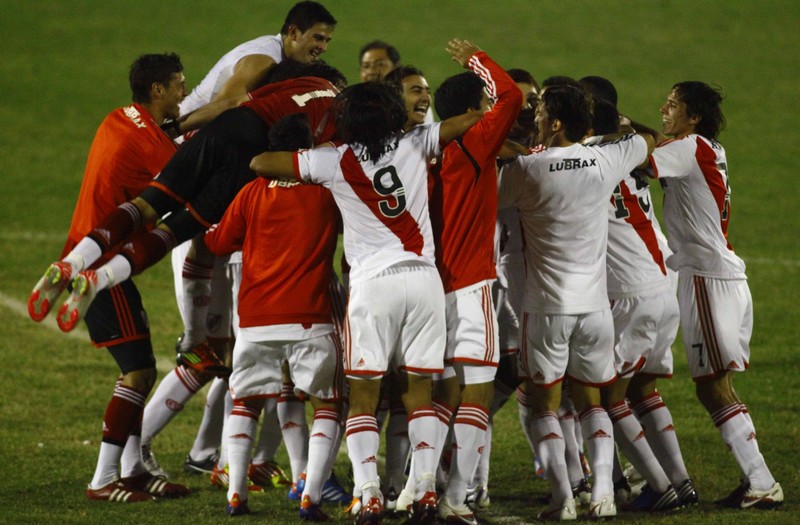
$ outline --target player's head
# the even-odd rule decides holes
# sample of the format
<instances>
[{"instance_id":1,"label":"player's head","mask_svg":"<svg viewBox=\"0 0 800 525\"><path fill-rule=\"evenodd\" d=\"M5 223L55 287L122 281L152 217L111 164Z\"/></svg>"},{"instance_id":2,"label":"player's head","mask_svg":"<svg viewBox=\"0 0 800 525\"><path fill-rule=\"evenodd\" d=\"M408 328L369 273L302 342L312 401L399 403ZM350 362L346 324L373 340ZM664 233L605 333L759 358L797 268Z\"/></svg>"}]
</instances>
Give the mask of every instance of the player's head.
<instances>
[{"instance_id":1,"label":"player's head","mask_svg":"<svg viewBox=\"0 0 800 525\"><path fill-rule=\"evenodd\" d=\"M353 85L347 88L337 97L336 106L338 111L337 128L342 139L348 143L357 143L365 147L370 160L377 162L384 152L386 145L394 138L395 134L402 131L407 118L405 107L402 99L396 88L381 82L370 82Z\"/></svg>"},{"instance_id":2,"label":"player's head","mask_svg":"<svg viewBox=\"0 0 800 525\"><path fill-rule=\"evenodd\" d=\"M573 78L569 76L563 75L555 75L546 78L542 83L540 92L550 87L557 86L564 86L566 85L575 87L580 88L582 87L578 81Z\"/></svg>"},{"instance_id":3,"label":"player's head","mask_svg":"<svg viewBox=\"0 0 800 525\"><path fill-rule=\"evenodd\" d=\"M723 99L720 90L700 81L686 81L677 83L673 86L665 104L661 107L661 111L664 134L678 137L696 133L709 139L716 139L725 126L725 118L720 107Z\"/></svg>"},{"instance_id":4,"label":"player's head","mask_svg":"<svg viewBox=\"0 0 800 525\"><path fill-rule=\"evenodd\" d=\"M582 88L571 85L554 85L544 89L537 107L536 120L540 140L546 144L550 138L557 133L563 133L567 140L571 142L579 142L587 133L591 125L591 101L589 96Z\"/></svg>"},{"instance_id":5,"label":"player's head","mask_svg":"<svg viewBox=\"0 0 800 525\"><path fill-rule=\"evenodd\" d=\"M506 71L509 75L523 93L525 101L515 122L508 134L509 139L525 146L530 146L535 132L535 109L538 103L539 91L539 87L531 73L525 70L517 68L513 68Z\"/></svg>"},{"instance_id":6,"label":"player's head","mask_svg":"<svg viewBox=\"0 0 800 525\"><path fill-rule=\"evenodd\" d=\"M591 126L594 135L603 135L615 133L619 131L619 122L620 118L616 107L608 101L604 99L593 99L592 123Z\"/></svg>"},{"instance_id":7,"label":"player's head","mask_svg":"<svg viewBox=\"0 0 800 525\"><path fill-rule=\"evenodd\" d=\"M325 52L332 37L337 21L323 5L313 1L302 1L294 5L288 13L281 29L281 34L283 38L284 52L287 57L304 62L312 62L318 60L321 54Z\"/></svg>"},{"instance_id":8,"label":"player's head","mask_svg":"<svg viewBox=\"0 0 800 525\"><path fill-rule=\"evenodd\" d=\"M434 106L439 117L443 120L465 113L469 110L486 110L490 108L492 103L486 92L483 80L472 72L465 72L450 77L443 82L436 91L434 97Z\"/></svg>"},{"instance_id":9,"label":"player's head","mask_svg":"<svg viewBox=\"0 0 800 525\"><path fill-rule=\"evenodd\" d=\"M185 78L183 74L183 66L178 55L174 53L166 53L164 54L145 54L138 57L130 67L129 76L129 82L132 93L132 101L143 104L158 103L165 117L176 119L180 113L178 106L186 95L185 86Z\"/></svg>"},{"instance_id":10,"label":"player's head","mask_svg":"<svg viewBox=\"0 0 800 525\"><path fill-rule=\"evenodd\" d=\"M270 151L295 151L313 147L313 139L307 114L303 113L295 113L286 116L274 123L271 127L268 135L269 147Z\"/></svg>"},{"instance_id":11,"label":"player's head","mask_svg":"<svg viewBox=\"0 0 800 525\"><path fill-rule=\"evenodd\" d=\"M287 59L269 69L262 79L262 84L273 83L295 78L306 77L317 77L325 79L329 81L340 90L344 88L347 84L347 79L339 70L323 61L319 61L310 63L305 63L294 60Z\"/></svg>"},{"instance_id":12,"label":"player's head","mask_svg":"<svg viewBox=\"0 0 800 525\"><path fill-rule=\"evenodd\" d=\"M375 40L368 43L361 48L359 55L360 78L362 82L373 81L382 79L399 65L401 58L398 50L393 46L381 40Z\"/></svg>"},{"instance_id":13,"label":"player's head","mask_svg":"<svg viewBox=\"0 0 800 525\"><path fill-rule=\"evenodd\" d=\"M407 130L424 122L431 104L430 89L422 71L413 66L399 66L389 73L383 80L388 84L395 87L400 93L404 101L407 114L407 120L404 127Z\"/></svg>"},{"instance_id":14,"label":"player's head","mask_svg":"<svg viewBox=\"0 0 800 525\"><path fill-rule=\"evenodd\" d=\"M616 107L618 103L618 96L617 91L613 83L604 77L596 76L585 76L578 81L583 88L592 96L594 100L604 100Z\"/></svg>"}]
</instances>

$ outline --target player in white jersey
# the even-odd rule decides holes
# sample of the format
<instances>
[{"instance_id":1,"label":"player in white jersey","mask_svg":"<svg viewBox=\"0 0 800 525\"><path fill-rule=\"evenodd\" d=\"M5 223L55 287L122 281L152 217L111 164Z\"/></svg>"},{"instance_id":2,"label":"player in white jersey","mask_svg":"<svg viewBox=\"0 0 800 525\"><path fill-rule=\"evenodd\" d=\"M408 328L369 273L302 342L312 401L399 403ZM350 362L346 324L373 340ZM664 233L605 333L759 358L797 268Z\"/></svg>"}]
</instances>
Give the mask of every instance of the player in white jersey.
<instances>
[{"instance_id":1,"label":"player in white jersey","mask_svg":"<svg viewBox=\"0 0 800 525\"><path fill-rule=\"evenodd\" d=\"M615 440L629 461L646 480L646 484L627 508L637 511L663 511L682 505L697 503L697 493L685 467L670 413L656 389L656 379L662 377L671 378L673 369L671 347L678 329L678 306L672 284L672 278L665 265L665 259L669 252L654 213L648 185L642 173L627 174L614 189L608 204L607 288L614 322L617 381L602 390L602 401L613 423ZM620 119L617 108L607 99L594 94L593 135L583 143L599 143L603 135L618 132ZM615 491L619 500L621 494L630 495L630 489L620 467L615 463Z\"/></svg>"},{"instance_id":2,"label":"player in white jersey","mask_svg":"<svg viewBox=\"0 0 800 525\"><path fill-rule=\"evenodd\" d=\"M536 120L541 141L547 147L542 152L519 158L504 167L499 180L499 207L516 206L519 210L524 234L527 271L521 339L521 364L535 413L532 429L538 453L552 488L552 504L539 515L543 519L576 519L576 510L564 460L564 439L556 414L561 398L561 381L569 375L573 401L579 412L580 422L586 440L594 477L589 516L595 518L616 515L612 483L613 431L608 415L601 406L599 388L615 379L613 347L613 324L606 291L606 269L607 203L613 189L625 174L644 162L653 145L651 136L635 135L589 148L579 143L590 127L590 99L580 88L565 85L545 88L537 107Z\"/></svg>"},{"instance_id":3,"label":"player in white jersey","mask_svg":"<svg viewBox=\"0 0 800 525\"><path fill-rule=\"evenodd\" d=\"M445 336L443 288L435 266L433 238L428 210L427 163L442 150L439 144L458 137L480 118L480 111L460 116L441 123L421 126L402 134L408 116L397 89L384 84L367 83L350 87L340 95L340 115L337 122L344 144L289 154L277 152L264 153L254 158L250 166L258 175L287 178L322 184L332 191L343 218L345 255L350 266L350 294L345 330L345 366L350 392L350 410L346 425L347 443L354 474L355 491L362 491L362 509L355 523L380 523L384 509L377 470L379 434L375 415L382 377L391 366L400 372L402 397L408 413L414 477L417 481L414 509L430 523L436 518L437 502L434 476L440 453L436 448L437 418L431 406L431 373L442 371Z\"/></svg>"},{"instance_id":4,"label":"player in white jersey","mask_svg":"<svg viewBox=\"0 0 800 525\"><path fill-rule=\"evenodd\" d=\"M746 279L744 262L735 254L727 238L730 213L730 188L725 150L716 139L725 122L720 107L722 98L718 91L702 82L686 81L674 85L661 109L664 134L674 139L659 143L651 158L654 175L663 183L665 195L663 214L673 255L666 262L679 273L680 321L687 358L696 386L697 397L707 410L744 474L744 482L727 497L718 502L724 506L770 508L780 505L784 498L782 489L772 476L758 447L755 430L747 408L733 388L733 372L744 371L749 365L749 342L752 329L752 300Z\"/></svg>"},{"instance_id":5,"label":"player in white jersey","mask_svg":"<svg viewBox=\"0 0 800 525\"><path fill-rule=\"evenodd\" d=\"M150 442L169 422L185 404L212 376L203 368L208 364L221 366L220 360L204 346L197 345L207 339L219 355L227 354L230 345L231 283L227 277L225 265L217 262L199 245L187 241L173 251L172 258L176 297L185 328L179 347L179 365L162 380L145 411L142 436L143 456L152 470L164 474L150 452ZM304 1L296 4L288 12L279 34L262 36L242 44L225 54L186 98L180 106L182 118L214 101L233 100L257 87L266 72L274 65L288 58L303 62L315 62L326 50L337 22L322 4ZM205 412L197 437L186 459L185 471L210 472L217 461L227 384L225 380L217 378L209 389ZM284 484L287 480L273 461L253 465L253 472L265 471L273 484ZM276 420L265 414L265 422ZM177 120L175 128L179 133L181 128ZM258 482L268 481L262 475Z\"/></svg>"}]
</instances>

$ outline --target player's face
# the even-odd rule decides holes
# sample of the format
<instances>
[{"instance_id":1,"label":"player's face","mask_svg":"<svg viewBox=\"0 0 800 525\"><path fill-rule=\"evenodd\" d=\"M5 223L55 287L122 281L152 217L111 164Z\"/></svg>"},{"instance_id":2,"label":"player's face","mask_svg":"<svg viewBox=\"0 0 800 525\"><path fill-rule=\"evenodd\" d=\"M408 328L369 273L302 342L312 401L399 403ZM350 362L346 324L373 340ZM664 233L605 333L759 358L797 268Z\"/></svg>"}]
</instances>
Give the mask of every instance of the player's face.
<instances>
[{"instance_id":1,"label":"player's face","mask_svg":"<svg viewBox=\"0 0 800 525\"><path fill-rule=\"evenodd\" d=\"M172 119L177 119L180 115L179 105L186 96L186 87L185 78L183 73L174 73L167 84L163 85L161 93L164 109L164 117Z\"/></svg>"},{"instance_id":2,"label":"player's face","mask_svg":"<svg viewBox=\"0 0 800 525\"><path fill-rule=\"evenodd\" d=\"M395 65L389 57L385 49L371 49L362 54L360 65L360 78L362 82L380 80L384 78L388 73L394 69Z\"/></svg>"},{"instance_id":3,"label":"player's face","mask_svg":"<svg viewBox=\"0 0 800 525\"><path fill-rule=\"evenodd\" d=\"M686 104L680 100L677 92L673 89L668 96L665 104L661 106L660 111L662 119L663 134L680 138L694 132L694 128L699 120L697 117L689 117Z\"/></svg>"},{"instance_id":4,"label":"player's face","mask_svg":"<svg viewBox=\"0 0 800 525\"><path fill-rule=\"evenodd\" d=\"M532 84L524 82L517 82L516 84L522 92L524 97L523 106L510 134L517 136L529 136L536 133L535 124L534 120L536 107L538 103L538 93L536 87Z\"/></svg>"},{"instance_id":5,"label":"player's face","mask_svg":"<svg viewBox=\"0 0 800 525\"><path fill-rule=\"evenodd\" d=\"M294 25L290 26L287 34L288 40L285 46L285 52L288 57L301 62L308 63L319 61L321 55L326 51L335 27L324 23L317 23L304 32Z\"/></svg>"},{"instance_id":6,"label":"player's face","mask_svg":"<svg viewBox=\"0 0 800 525\"><path fill-rule=\"evenodd\" d=\"M403 96L408 117L405 128L407 130L424 123L428 111L431 103L430 89L425 78L418 75L410 75L402 79Z\"/></svg>"},{"instance_id":7,"label":"player's face","mask_svg":"<svg viewBox=\"0 0 800 525\"><path fill-rule=\"evenodd\" d=\"M540 144L547 144L548 141L554 133L553 129L553 123L546 109L542 100L540 99L536 106L535 121L535 129L537 130L538 142Z\"/></svg>"}]
</instances>

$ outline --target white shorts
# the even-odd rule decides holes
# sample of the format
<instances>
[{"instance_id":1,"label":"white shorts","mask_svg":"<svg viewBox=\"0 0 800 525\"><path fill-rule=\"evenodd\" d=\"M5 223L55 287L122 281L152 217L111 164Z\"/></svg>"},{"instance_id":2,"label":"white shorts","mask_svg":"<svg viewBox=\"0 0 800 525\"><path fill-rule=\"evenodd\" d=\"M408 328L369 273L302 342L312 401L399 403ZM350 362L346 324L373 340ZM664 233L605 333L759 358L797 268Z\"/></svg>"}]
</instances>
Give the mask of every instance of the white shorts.
<instances>
[{"instance_id":1,"label":"white shorts","mask_svg":"<svg viewBox=\"0 0 800 525\"><path fill-rule=\"evenodd\" d=\"M464 291L459 290L445 294L445 311L447 330L447 339L445 357L445 363L458 363L496 367L499 360L497 324L491 292L490 284L486 281L484 284Z\"/></svg>"},{"instance_id":2,"label":"white shorts","mask_svg":"<svg viewBox=\"0 0 800 525\"><path fill-rule=\"evenodd\" d=\"M492 287L498 330L498 343L501 354L511 353L515 354L519 347L519 320L514 311L510 303L508 295L508 290L501 285L499 281L495 281Z\"/></svg>"},{"instance_id":3,"label":"white shorts","mask_svg":"<svg viewBox=\"0 0 800 525\"><path fill-rule=\"evenodd\" d=\"M675 340L679 323L679 314L677 298L670 290L660 294L642 297L629 297L612 301L612 311L615 333L615 345L616 371L620 377L631 378L636 373L644 373L661 377L671 377L673 372L673 357L670 344Z\"/></svg>"},{"instance_id":4,"label":"white shorts","mask_svg":"<svg viewBox=\"0 0 800 525\"><path fill-rule=\"evenodd\" d=\"M232 397L238 400L257 397L278 397L281 393L283 380L282 373L282 365L285 360L288 364L288 369L294 385L295 394L299 395L303 393L325 400L337 400L341 398L341 386L343 379L340 347L338 338L333 331L327 334L299 341L262 341L258 342L246 341L242 337L236 340L233 355L233 372L230 377L229 384Z\"/></svg>"},{"instance_id":5,"label":"white shorts","mask_svg":"<svg viewBox=\"0 0 800 525\"><path fill-rule=\"evenodd\" d=\"M563 380L565 375L576 382L597 387L608 385L616 379L614 352L614 329L610 308L602 311L578 315L557 315L533 313L523 313L522 346L520 353L521 376L530 379L539 386L551 386Z\"/></svg>"},{"instance_id":6,"label":"white shorts","mask_svg":"<svg viewBox=\"0 0 800 525\"><path fill-rule=\"evenodd\" d=\"M743 371L749 367L750 350L749 345L753 324L752 297L746 280L725 280L699 276L680 272L678 298L680 309L680 324L689 367L694 379L714 377L726 371Z\"/></svg>"},{"instance_id":7,"label":"white shorts","mask_svg":"<svg viewBox=\"0 0 800 525\"><path fill-rule=\"evenodd\" d=\"M442 373L446 337L444 295L442 284L436 268L416 263L399 263L385 270L375 277L351 286L345 328L345 372L348 376L363 377L381 376L391 368L418 374Z\"/></svg>"}]
</instances>

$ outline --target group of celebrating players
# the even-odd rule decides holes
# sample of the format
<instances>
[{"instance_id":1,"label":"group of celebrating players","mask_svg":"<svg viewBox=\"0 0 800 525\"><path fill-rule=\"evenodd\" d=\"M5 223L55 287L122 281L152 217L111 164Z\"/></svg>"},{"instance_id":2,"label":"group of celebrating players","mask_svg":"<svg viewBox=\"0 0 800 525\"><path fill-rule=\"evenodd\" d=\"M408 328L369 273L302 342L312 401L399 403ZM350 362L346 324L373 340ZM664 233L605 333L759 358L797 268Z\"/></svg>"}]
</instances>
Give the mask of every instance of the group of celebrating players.
<instances>
[{"instance_id":1,"label":"group of celebrating players","mask_svg":"<svg viewBox=\"0 0 800 525\"><path fill-rule=\"evenodd\" d=\"M85 320L94 345L108 348L121 370L105 415L98 465L85 493L89 499L132 502L188 495L189 488L169 481L151 451L152 440L200 389L211 380L203 423L186 461L186 469L211 473L212 482L227 487L227 515L249 514L249 494L268 485L287 487L303 521L329 521L323 502L349 503L357 524L375 524L397 511L410 523L478 523L477 513L487 505L492 416L516 392L523 431L552 490L542 520L613 517L621 509L653 513L698 503L698 492L684 464L670 413L657 391L656 380L672 376L672 346L679 324L698 396L742 470L743 482L719 504L738 508L774 508L784 497L760 453L748 410L732 387L733 372L747 369L753 309L743 264L727 241L730 198L725 151L716 139L724 124L718 91L696 80L675 84L661 109L663 134L619 115L614 85L600 77L549 77L540 86L524 69L505 70L470 41L452 39L446 50L466 71L445 80L433 95L421 70L401 64L398 50L378 40L360 53L362 82L348 87L343 74L321 61L337 22L321 4L304 0L290 9L280 33L244 43L224 56L188 97L180 60L175 54L143 55L130 68L133 103L109 114L95 135L63 257L49 266L28 299L30 317L40 322L65 290L70 293L56 314L64 332ZM157 373L146 314L132 278L172 251L183 329L176 365L151 396ZM342 490L331 469L343 439L352 465L353 495ZM656 177L664 187L667 242L654 215L647 179ZM633 492L620 466L618 448L645 482ZM273 460L282 437L290 456L291 480ZM378 475L379 433L386 418L386 474ZM343 233L343 286L332 268L339 233ZM311 428L305 422L304 399L314 407Z\"/></svg>"}]
</instances>

